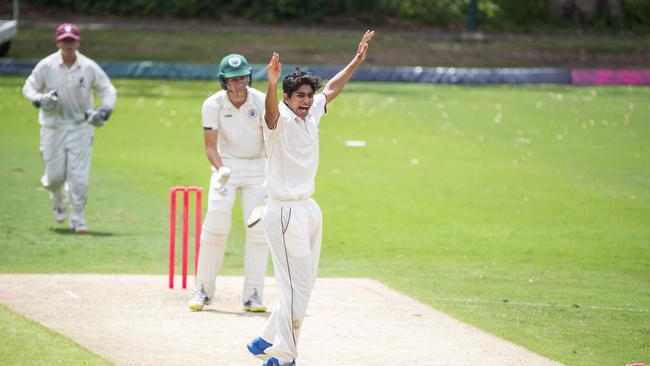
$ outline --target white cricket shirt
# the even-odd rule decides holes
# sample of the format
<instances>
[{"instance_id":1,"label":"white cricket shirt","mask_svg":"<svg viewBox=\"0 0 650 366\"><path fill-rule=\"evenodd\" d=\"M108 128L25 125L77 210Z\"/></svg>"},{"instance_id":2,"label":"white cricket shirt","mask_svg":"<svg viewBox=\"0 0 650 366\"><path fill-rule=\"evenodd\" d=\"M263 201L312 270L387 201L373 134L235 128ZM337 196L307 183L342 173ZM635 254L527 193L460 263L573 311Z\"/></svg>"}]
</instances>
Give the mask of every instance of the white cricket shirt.
<instances>
[{"instance_id":1,"label":"white cricket shirt","mask_svg":"<svg viewBox=\"0 0 650 366\"><path fill-rule=\"evenodd\" d=\"M287 106L282 101L278 104L280 114L275 129L270 130L264 122L264 131L267 154L266 183L267 194L271 199L281 201L309 199L313 194L315 189L315 177L317 172L319 160L319 133L318 128L321 117L326 113L326 96L321 93L314 96L314 101L305 119L301 119Z\"/></svg>"},{"instance_id":2,"label":"white cricket shirt","mask_svg":"<svg viewBox=\"0 0 650 366\"><path fill-rule=\"evenodd\" d=\"M75 63L69 68L65 65L60 50L41 60L35 67L23 86L23 94L31 101L38 99L39 94L45 93L55 89L59 97L57 107L54 111L39 111L39 122L42 126L51 127L59 127L63 126L70 127L78 125L83 122L87 111L95 108L93 97L93 91L101 98L102 104L114 108L116 100L116 91L109 78L99 65L89 58L77 52Z\"/></svg>"},{"instance_id":3,"label":"white cricket shirt","mask_svg":"<svg viewBox=\"0 0 650 366\"><path fill-rule=\"evenodd\" d=\"M218 129L217 151L222 158L255 159L265 157L263 132L265 105L265 94L255 89L247 87L247 99L239 109L234 107L229 99L225 90L221 90L207 98L203 104L202 111L202 123L204 128Z\"/></svg>"}]
</instances>

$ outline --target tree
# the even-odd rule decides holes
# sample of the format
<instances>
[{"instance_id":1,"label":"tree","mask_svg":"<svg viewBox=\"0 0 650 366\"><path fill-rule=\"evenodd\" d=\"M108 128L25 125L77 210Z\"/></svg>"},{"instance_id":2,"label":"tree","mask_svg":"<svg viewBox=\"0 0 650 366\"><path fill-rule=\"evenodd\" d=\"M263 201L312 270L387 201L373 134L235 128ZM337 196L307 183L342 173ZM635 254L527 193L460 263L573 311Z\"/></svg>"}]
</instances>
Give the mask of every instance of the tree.
<instances>
[{"instance_id":1,"label":"tree","mask_svg":"<svg viewBox=\"0 0 650 366\"><path fill-rule=\"evenodd\" d=\"M556 18L575 22L592 21L603 21L610 23L616 19L620 19L622 15L622 11L621 0L546 0L547 5L551 14Z\"/></svg>"}]
</instances>

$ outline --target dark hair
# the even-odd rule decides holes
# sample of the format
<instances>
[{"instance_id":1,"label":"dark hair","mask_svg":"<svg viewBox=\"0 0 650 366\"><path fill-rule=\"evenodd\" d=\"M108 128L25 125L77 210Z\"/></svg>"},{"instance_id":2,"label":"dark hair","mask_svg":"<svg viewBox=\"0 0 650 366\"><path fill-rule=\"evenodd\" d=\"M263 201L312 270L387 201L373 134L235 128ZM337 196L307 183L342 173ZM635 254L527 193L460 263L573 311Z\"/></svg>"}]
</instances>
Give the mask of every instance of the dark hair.
<instances>
[{"instance_id":1,"label":"dark hair","mask_svg":"<svg viewBox=\"0 0 650 366\"><path fill-rule=\"evenodd\" d=\"M309 85L312 89L314 93L321 87L321 81L320 77L310 72L301 71L300 69L296 68L296 71L289 74L284 78L283 85L283 92L290 96L303 85Z\"/></svg>"}]
</instances>

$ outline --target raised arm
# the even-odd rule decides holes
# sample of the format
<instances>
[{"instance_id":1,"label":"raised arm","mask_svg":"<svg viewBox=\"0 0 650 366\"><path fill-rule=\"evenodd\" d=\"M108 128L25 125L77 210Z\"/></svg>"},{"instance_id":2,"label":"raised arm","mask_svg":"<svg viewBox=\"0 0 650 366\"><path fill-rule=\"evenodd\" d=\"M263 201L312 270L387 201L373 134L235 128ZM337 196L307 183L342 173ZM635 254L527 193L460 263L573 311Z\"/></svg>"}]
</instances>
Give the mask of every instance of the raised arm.
<instances>
[{"instance_id":1,"label":"raised arm","mask_svg":"<svg viewBox=\"0 0 650 366\"><path fill-rule=\"evenodd\" d=\"M368 43L374 35L374 31L367 30L360 41L356 54L349 64L328 81L322 92L326 95L328 103L335 99L342 90L358 67L365 60L368 47Z\"/></svg>"},{"instance_id":2,"label":"raised arm","mask_svg":"<svg viewBox=\"0 0 650 366\"><path fill-rule=\"evenodd\" d=\"M281 65L278 52L274 52L267 67L268 88L265 100L265 121L269 129L275 129L279 115L277 92L277 83L281 75Z\"/></svg>"}]
</instances>

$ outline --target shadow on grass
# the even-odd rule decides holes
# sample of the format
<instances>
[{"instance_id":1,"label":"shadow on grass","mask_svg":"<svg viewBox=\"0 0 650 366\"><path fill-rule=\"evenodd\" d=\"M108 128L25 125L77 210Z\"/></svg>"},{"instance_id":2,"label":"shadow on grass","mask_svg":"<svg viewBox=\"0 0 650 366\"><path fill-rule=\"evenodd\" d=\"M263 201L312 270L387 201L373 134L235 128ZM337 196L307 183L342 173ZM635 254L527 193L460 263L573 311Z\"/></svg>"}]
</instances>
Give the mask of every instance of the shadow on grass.
<instances>
[{"instance_id":1,"label":"shadow on grass","mask_svg":"<svg viewBox=\"0 0 650 366\"><path fill-rule=\"evenodd\" d=\"M210 313L226 314L231 315L238 317L254 317L269 318L271 312L238 312L221 310L213 309L204 309L203 312Z\"/></svg>"},{"instance_id":2,"label":"shadow on grass","mask_svg":"<svg viewBox=\"0 0 650 366\"><path fill-rule=\"evenodd\" d=\"M70 235L87 236L106 237L115 236L116 234L110 232L106 232L94 231L90 230L82 234L78 234L74 232L67 228L50 228L50 231L60 235Z\"/></svg>"}]
</instances>

